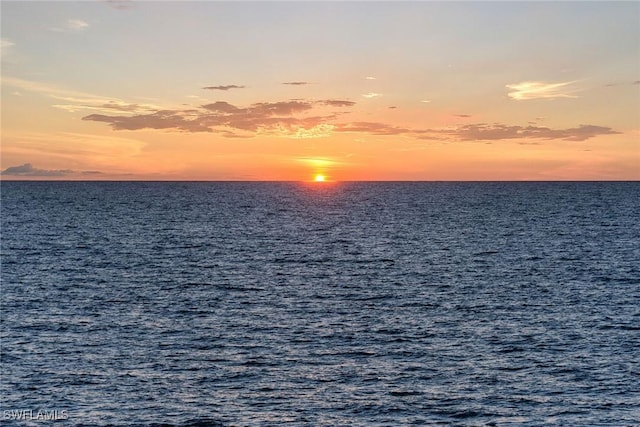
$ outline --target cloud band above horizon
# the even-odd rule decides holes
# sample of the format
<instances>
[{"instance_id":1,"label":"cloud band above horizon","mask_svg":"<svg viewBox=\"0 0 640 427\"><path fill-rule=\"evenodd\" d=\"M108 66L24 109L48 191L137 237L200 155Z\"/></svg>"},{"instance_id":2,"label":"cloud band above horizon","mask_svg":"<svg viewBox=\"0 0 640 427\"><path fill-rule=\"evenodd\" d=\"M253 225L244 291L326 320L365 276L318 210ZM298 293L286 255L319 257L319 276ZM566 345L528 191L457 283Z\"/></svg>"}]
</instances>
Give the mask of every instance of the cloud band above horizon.
<instances>
[{"instance_id":1,"label":"cloud band above horizon","mask_svg":"<svg viewBox=\"0 0 640 427\"><path fill-rule=\"evenodd\" d=\"M315 108L322 106L345 108L354 106L356 102L345 100L330 100L319 101L295 100L257 103L247 107L239 107L223 101L202 105L197 109L174 110L161 110L146 114L140 114L128 116L118 115L93 114L83 117L82 120L107 123L113 130L161 129L188 132L216 132L225 137L251 137L261 134L288 137L307 134L314 128L325 126L319 135L328 136L333 132L347 132L374 135L402 135L424 140L470 141L488 141L518 139L530 139L582 141L601 135L608 135L621 133L609 127L585 124L570 128L560 129L529 125L524 126L496 123L492 124L482 123L459 125L455 127L442 128L415 129L378 122L350 122L342 123L337 120L341 113L337 112L321 115L307 115Z\"/></svg>"}]
</instances>

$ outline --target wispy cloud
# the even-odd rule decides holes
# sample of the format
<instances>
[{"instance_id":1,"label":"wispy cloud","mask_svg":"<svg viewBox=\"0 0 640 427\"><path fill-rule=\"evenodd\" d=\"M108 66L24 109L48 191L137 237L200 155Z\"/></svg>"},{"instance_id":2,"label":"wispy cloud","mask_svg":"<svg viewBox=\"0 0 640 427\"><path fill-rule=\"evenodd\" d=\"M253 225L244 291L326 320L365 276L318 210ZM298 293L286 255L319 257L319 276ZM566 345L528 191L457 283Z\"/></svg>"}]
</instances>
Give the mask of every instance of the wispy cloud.
<instances>
[{"instance_id":1,"label":"wispy cloud","mask_svg":"<svg viewBox=\"0 0 640 427\"><path fill-rule=\"evenodd\" d=\"M574 94L577 90L573 85L575 81L555 83L551 83L534 81L527 81L523 82L505 85L510 91L507 96L515 100L551 99L562 98L577 98Z\"/></svg>"},{"instance_id":2,"label":"wispy cloud","mask_svg":"<svg viewBox=\"0 0 640 427\"><path fill-rule=\"evenodd\" d=\"M210 90L216 90L227 91L231 89L241 89L245 88L245 86L235 85L221 85L217 86L211 86L203 87L203 89Z\"/></svg>"},{"instance_id":3,"label":"wispy cloud","mask_svg":"<svg viewBox=\"0 0 640 427\"><path fill-rule=\"evenodd\" d=\"M318 168L332 167L333 166L343 164L343 162L328 158L304 157L296 157L295 160L312 166Z\"/></svg>"},{"instance_id":4,"label":"wispy cloud","mask_svg":"<svg viewBox=\"0 0 640 427\"><path fill-rule=\"evenodd\" d=\"M69 19L67 23L67 28L74 31L78 31L83 30L89 27L88 23L82 20L74 19Z\"/></svg>"},{"instance_id":5,"label":"wispy cloud","mask_svg":"<svg viewBox=\"0 0 640 427\"><path fill-rule=\"evenodd\" d=\"M76 97L93 96L85 93L61 88L55 85L46 83L22 79L9 76L2 76L2 84L6 84L15 87L32 92L43 94L50 96L78 96Z\"/></svg>"},{"instance_id":6,"label":"wispy cloud","mask_svg":"<svg viewBox=\"0 0 640 427\"><path fill-rule=\"evenodd\" d=\"M98 99L94 99L84 98L86 99L71 98L55 97L58 99L75 102L71 104L52 104L53 107L65 110L71 112L75 112L85 110L90 110L106 112L111 112L115 111L120 112L143 112L154 111L157 107L150 105L146 105L134 103L127 103L122 101L118 101Z\"/></svg>"},{"instance_id":7,"label":"wispy cloud","mask_svg":"<svg viewBox=\"0 0 640 427\"><path fill-rule=\"evenodd\" d=\"M134 168L139 161L140 155L146 144L136 139L112 134L108 135L100 135L81 133L57 132L16 132L3 130L2 141L3 154L7 157L37 160L31 163L55 161L57 165L72 164L77 167L82 167L92 170L98 170L125 171L130 168Z\"/></svg>"},{"instance_id":8,"label":"wispy cloud","mask_svg":"<svg viewBox=\"0 0 640 427\"><path fill-rule=\"evenodd\" d=\"M365 77L366 80L376 80L376 77L370 76Z\"/></svg>"},{"instance_id":9,"label":"wispy cloud","mask_svg":"<svg viewBox=\"0 0 640 427\"><path fill-rule=\"evenodd\" d=\"M103 97L99 95L91 94L62 88L52 84L32 81L7 76L3 76L2 83L27 91L36 93L50 97L59 101L64 101L66 104L53 104L52 107L63 109L67 111L74 112L84 110L90 110L108 112L116 111L129 112L136 112L140 113L159 110L157 109L161 108L155 105L134 103L127 102L116 98Z\"/></svg>"},{"instance_id":10,"label":"wispy cloud","mask_svg":"<svg viewBox=\"0 0 640 427\"><path fill-rule=\"evenodd\" d=\"M370 93L362 94L362 96L369 99L379 97L383 96L381 95L383 94L372 92L368 92Z\"/></svg>"},{"instance_id":11,"label":"wispy cloud","mask_svg":"<svg viewBox=\"0 0 640 427\"><path fill-rule=\"evenodd\" d=\"M69 19L63 26L59 27L55 27L51 28L52 31L59 32L78 32L83 31L91 26L87 22L79 19Z\"/></svg>"},{"instance_id":12,"label":"wispy cloud","mask_svg":"<svg viewBox=\"0 0 640 427\"><path fill-rule=\"evenodd\" d=\"M1 39L1 44L0 46L3 50L15 45L13 42L8 39L4 38Z\"/></svg>"},{"instance_id":13,"label":"wispy cloud","mask_svg":"<svg viewBox=\"0 0 640 427\"><path fill-rule=\"evenodd\" d=\"M341 124L336 126L336 131L343 132L349 132L366 133L374 135L392 135L409 134L413 133L411 129L393 126L385 123L373 122L354 122L352 123Z\"/></svg>"},{"instance_id":14,"label":"wispy cloud","mask_svg":"<svg viewBox=\"0 0 640 427\"><path fill-rule=\"evenodd\" d=\"M290 85L297 86L308 85L312 84L311 82L303 81L293 81L289 82L284 82L281 84L286 85Z\"/></svg>"},{"instance_id":15,"label":"wispy cloud","mask_svg":"<svg viewBox=\"0 0 640 427\"><path fill-rule=\"evenodd\" d=\"M10 40L6 38L2 38L0 43L0 55L4 58L15 44Z\"/></svg>"}]
</instances>

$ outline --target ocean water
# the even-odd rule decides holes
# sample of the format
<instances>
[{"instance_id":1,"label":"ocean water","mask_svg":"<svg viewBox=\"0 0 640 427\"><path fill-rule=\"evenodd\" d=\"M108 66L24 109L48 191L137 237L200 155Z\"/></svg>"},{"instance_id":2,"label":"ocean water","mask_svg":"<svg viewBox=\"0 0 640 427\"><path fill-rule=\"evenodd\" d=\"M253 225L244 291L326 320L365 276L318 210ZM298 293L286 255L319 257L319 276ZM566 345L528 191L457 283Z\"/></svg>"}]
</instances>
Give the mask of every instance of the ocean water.
<instances>
[{"instance_id":1,"label":"ocean water","mask_svg":"<svg viewBox=\"0 0 640 427\"><path fill-rule=\"evenodd\" d=\"M1 188L1 359L0 404L2 425L54 425L299 426L640 426L640 183L263 183L3 182Z\"/></svg>"}]
</instances>

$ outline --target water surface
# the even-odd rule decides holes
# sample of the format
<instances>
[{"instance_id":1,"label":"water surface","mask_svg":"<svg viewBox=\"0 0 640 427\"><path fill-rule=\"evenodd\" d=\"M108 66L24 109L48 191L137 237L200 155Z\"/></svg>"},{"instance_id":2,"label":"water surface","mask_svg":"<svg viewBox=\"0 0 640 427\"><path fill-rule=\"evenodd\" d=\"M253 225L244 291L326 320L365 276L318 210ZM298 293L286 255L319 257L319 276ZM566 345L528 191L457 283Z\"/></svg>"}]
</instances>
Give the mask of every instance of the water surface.
<instances>
[{"instance_id":1,"label":"water surface","mask_svg":"<svg viewBox=\"0 0 640 427\"><path fill-rule=\"evenodd\" d=\"M1 406L4 425L44 425L37 420L17 422L8 410L65 410L65 425L376 426L421 425L466 426L639 426L640 404L640 183L222 183L2 182Z\"/></svg>"}]
</instances>

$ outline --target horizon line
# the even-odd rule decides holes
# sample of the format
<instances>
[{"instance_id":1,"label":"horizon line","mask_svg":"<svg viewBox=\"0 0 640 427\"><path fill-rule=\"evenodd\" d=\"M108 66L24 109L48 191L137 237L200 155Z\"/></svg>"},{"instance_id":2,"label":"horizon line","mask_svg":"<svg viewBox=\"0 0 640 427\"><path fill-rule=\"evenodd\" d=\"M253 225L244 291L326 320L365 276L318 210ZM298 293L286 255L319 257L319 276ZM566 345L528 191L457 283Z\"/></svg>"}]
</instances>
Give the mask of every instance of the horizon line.
<instances>
[{"instance_id":1,"label":"horizon line","mask_svg":"<svg viewBox=\"0 0 640 427\"><path fill-rule=\"evenodd\" d=\"M198 179L98 179L91 180L85 179L35 179L0 179L0 184L3 182L49 182L53 183L58 182L64 183L75 182L87 183L91 182L128 183L132 182L153 183L301 183L314 184L320 186L329 184L346 183L594 183L617 182L640 182L640 179L595 179L587 180L565 179L550 179L538 180L534 179L512 180L337 180L318 182L311 180L242 180L222 179L218 180Z\"/></svg>"}]
</instances>

